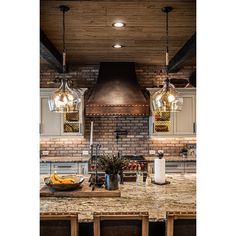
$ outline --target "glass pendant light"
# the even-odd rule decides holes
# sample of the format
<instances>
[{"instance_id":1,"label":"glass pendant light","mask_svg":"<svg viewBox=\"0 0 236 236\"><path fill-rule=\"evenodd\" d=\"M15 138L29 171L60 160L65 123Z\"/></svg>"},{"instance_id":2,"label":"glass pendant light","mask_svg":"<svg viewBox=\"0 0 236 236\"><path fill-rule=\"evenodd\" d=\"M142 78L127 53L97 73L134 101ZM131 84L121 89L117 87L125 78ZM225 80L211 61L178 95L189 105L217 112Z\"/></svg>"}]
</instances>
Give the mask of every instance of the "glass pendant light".
<instances>
[{"instance_id":1,"label":"glass pendant light","mask_svg":"<svg viewBox=\"0 0 236 236\"><path fill-rule=\"evenodd\" d=\"M61 84L59 88L55 91L53 93L48 101L49 106L49 110L53 112L64 113L69 113L78 112L79 110L80 105L81 101L80 96L68 86L67 82L68 78L68 75L66 75L66 62L65 41L65 12L69 11L69 7L62 5L58 7L60 8L60 9L63 13L63 73L59 76L61 79Z\"/></svg>"},{"instance_id":2,"label":"glass pendant light","mask_svg":"<svg viewBox=\"0 0 236 236\"><path fill-rule=\"evenodd\" d=\"M152 108L154 112L177 112L182 110L183 102L183 97L179 94L181 93L177 92L173 84L170 83L168 71L169 60L168 49L168 14L173 8L168 6L163 8L162 7L162 11L167 14L166 15L166 79L164 83L163 88L156 92L154 94L152 98Z\"/></svg>"}]
</instances>

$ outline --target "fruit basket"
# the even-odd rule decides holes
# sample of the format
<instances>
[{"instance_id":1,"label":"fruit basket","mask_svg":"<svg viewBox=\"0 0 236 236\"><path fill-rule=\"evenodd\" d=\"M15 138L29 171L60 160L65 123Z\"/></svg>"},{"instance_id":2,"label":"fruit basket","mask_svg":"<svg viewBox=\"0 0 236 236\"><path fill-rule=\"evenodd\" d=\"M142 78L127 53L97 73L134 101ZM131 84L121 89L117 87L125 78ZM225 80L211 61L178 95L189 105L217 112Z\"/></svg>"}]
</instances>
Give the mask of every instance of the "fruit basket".
<instances>
[{"instance_id":1,"label":"fruit basket","mask_svg":"<svg viewBox=\"0 0 236 236\"><path fill-rule=\"evenodd\" d=\"M59 176L54 174L50 177L43 178L45 183L49 188L50 190L57 191L70 191L79 188L84 181L84 177L80 176L71 175L59 177Z\"/></svg>"}]
</instances>

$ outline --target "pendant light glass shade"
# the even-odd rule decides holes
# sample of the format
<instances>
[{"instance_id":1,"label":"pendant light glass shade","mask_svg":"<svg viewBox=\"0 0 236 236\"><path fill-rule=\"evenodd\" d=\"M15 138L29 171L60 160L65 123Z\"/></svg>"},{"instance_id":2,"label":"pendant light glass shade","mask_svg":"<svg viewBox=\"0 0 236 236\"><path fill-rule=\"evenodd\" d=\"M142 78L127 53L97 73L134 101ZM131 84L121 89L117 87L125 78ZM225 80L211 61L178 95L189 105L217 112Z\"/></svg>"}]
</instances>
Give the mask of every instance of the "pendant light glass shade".
<instances>
[{"instance_id":1,"label":"pendant light glass shade","mask_svg":"<svg viewBox=\"0 0 236 236\"><path fill-rule=\"evenodd\" d=\"M48 101L49 106L49 110L53 112L64 113L68 113L79 112L79 110L81 102L80 96L76 92L69 88L68 84L66 79L63 79L62 78L60 87L53 93Z\"/></svg>"},{"instance_id":2,"label":"pendant light glass shade","mask_svg":"<svg viewBox=\"0 0 236 236\"><path fill-rule=\"evenodd\" d=\"M166 78L167 78L164 83L163 88L153 94L152 99L152 110L155 112L178 112L182 110L183 104L183 97L179 94L181 93L177 92L173 84L170 83L168 72L169 58L169 53L168 55L169 50L168 43L168 13L172 11L173 8L169 6L162 8L162 10L166 15Z\"/></svg>"},{"instance_id":3,"label":"pendant light glass shade","mask_svg":"<svg viewBox=\"0 0 236 236\"><path fill-rule=\"evenodd\" d=\"M163 88L156 92L153 96L152 103L152 107L153 111L162 112L177 112L182 110L183 102L183 98L180 94L180 93L176 91L175 87L169 81L169 79L166 79Z\"/></svg>"},{"instance_id":4,"label":"pendant light glass shade","mask_svg":"<svg viewBox=\"0 0 236 236\"><path fill-rule=\"evenodd\" d=\"M80 94L70 88L69 87L67 83L66 66L66 60L65 39L65 12L69 11L70 7L63 5L59 6L59 8L63 13L63 55L62 53L63 59L62 57L63 65L63 71L61 79L61 83L60 88L53 92L53 93L48 101L49 109L51 112L66 113L70 113L79 112L79 110L81 102Z\"/></svg>"}]
</instances>

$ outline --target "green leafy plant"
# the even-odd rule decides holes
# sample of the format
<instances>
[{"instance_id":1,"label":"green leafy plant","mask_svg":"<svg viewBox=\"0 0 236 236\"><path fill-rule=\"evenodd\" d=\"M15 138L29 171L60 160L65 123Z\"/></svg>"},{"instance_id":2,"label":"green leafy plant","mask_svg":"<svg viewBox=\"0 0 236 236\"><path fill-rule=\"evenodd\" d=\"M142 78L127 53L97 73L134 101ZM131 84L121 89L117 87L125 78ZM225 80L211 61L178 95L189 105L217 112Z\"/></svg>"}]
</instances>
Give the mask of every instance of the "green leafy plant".
<instances>
[{"instance_id":1,"label":"green leafy plant","mask_svg":"<svg viewBox=\"0 0 236 236\"><path fill-rule=\"evenodd\" d=\"M111 155L106 155L99 158L98 164L103 171L105 171L106 174L113 175L117 174L123 171L126 166L127 168L128 162L129 161L121 156Z\"/></svg>"}]
</instances>

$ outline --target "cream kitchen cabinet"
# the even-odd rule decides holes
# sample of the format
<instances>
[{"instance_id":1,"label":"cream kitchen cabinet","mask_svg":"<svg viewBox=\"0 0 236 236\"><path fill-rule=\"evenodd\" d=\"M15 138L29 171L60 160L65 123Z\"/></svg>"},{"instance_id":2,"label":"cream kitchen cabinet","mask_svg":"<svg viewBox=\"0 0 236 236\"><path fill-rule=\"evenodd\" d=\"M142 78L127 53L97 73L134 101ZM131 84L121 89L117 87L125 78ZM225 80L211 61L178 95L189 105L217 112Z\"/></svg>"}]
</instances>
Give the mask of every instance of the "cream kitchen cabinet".
<instances>
[{"instance_id":1,"label":"cream kitchen cabinet","mask_svg":"<svg viewBox=\"0 0 236 236\"><path fill-rule=\"evenodd\" d=\"M45 174L50 175L54 173L55 171L59 174L88 174L88 163L86 162L40 162L40 174Z\"/></svg>"},{"instance_id":2,"label":"cream kitchen cabinet","mask_svg":"<svg viewBox=\"0 0 236 236\"><path fill-rule=\"evenodd\" d=\"M179 112L175 113L174 118L174 132L177 136L179 134L182 135L194 135L196 132L196 94L187 94L183 93L183 107L181 112Z\"/></svg>"},{"instance_id":3,"label":"cream kitchen cabinet","mask_svg":"<svg viewBox=\"0 0 236 236\"><path fill-rule=\"evenodd\" d=\"M65 114L50 112L49 109L48 104L48 100L50 96L55 89L55 88L44 88L40 90L40 135L43 136L83 136L84 124L84 102L83 95L82 95L81 99L81 103L80 110L78 113L63 113ZM85 89L79 89L82 94L87 90Z\"/></svg>"},{"instance_id":4,"label":"cream kitchen cabinet","mask_svg":"<svg viewBox=\"0 0 236 236\"><path fill-rule=\"evenodd\" d=\"M40 114L40 134L42 135L49 136L60 135L61 129L61 115L58 113L51 112L49 111L48 102L48 96L42 95L40 99L40 109L41 107Z\"/></svg>"},{"instance_id":5,"label":"cream kitchen cabinet","mask_svg":"<svg viewBox=\"0 0 236 236\"><path fill-rule=\"evenodd\" d=\"M187 160L186 158L186 160L178 161L166 161L165 164L165 171L167 174L178 173L196 173L196 161ZM154 162L149 162L148 165L148 170L149 174L154 174ZM180 158L181 160L181 157Z\"/></svg>"},{"instance_id":6,"label":"cream kitchen cabinet","mask_svg":"<svg viewBox=\"0 0 236 236\"><path fill-rule=\"evenodd\" d=\"M149 128L151 136L156 136L160 137L173 136L177 137L180 136L195 136L196 132L196 89L188 88L181 89L177 89L182 95L184 100L183 105L182 111L170 113L171 112L161 112L163 113L156 112L152 112L149 121ZM159 89L155 88L148 89L151 95L150 100L151 101L152 95Z\"/></svg>"}]
</instances>

